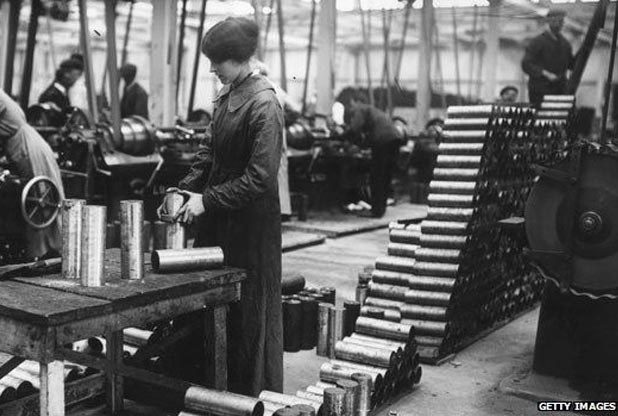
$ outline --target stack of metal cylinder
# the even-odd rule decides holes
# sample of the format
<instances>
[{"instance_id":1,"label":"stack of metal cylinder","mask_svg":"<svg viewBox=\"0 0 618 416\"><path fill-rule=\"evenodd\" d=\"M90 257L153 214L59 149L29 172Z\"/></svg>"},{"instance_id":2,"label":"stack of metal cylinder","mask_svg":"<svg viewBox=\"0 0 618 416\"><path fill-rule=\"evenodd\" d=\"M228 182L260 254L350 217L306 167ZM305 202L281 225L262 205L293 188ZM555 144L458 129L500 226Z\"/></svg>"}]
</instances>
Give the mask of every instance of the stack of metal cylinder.
<instances>
[{"instance_id":1,"label":"stack of metal cylinder","mask_svg":"<svg viewBox=\"0 0 618 416\"><path fill-rule=\"evenodd\" d=\"M362 316L379 320L385 324L413 325L422 360L433 362L465 346L484 332L531 306L538 300L543 282L529 266L522 253L523 241L499 226L498 221L514 216L522 216L525 203L535 177L532 165L558 159L568 139L563 127L552 122L536 123L536 111L526 106L481 105L450 107L430 189L427 218L419 224L392 224L387 256L378 258L369 284L359 281L358 293L365 297L361 311Z\"/></svg>"},{"instance_id":2,"label":"stack of metal cylinder","mask_svg":"<svg viewBox=\"0 0 618 416\"><path fill-rule=\"evenodd\" d=\"M575 96L571 95L545 95L536 116L535 124L539 125L550 124L562 125L566 126L573 118L575 107Z\"/></svg>"}]
</instances>

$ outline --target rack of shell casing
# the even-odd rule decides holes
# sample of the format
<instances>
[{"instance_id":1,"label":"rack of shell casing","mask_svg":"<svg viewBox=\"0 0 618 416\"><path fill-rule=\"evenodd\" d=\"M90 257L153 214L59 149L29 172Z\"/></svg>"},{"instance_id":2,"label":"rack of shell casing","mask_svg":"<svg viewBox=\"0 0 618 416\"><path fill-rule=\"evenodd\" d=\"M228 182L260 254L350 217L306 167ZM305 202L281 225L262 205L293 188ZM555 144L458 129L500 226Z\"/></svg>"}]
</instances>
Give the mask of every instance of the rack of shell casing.
<instances>
[{"instance_id":1,"label":"rack of shell casing","mask_svg":"<svg viewBox=\"0 0 618 416\"><path fill-rule=\"evenodd\" d=\"M500 220L522 215L525 202L536 175L531 165L558 159L567 143L563 121L537 122L535 110L525 106L479 105L450 107L445 125L444 140L441 144L428 199L428 217L419 224L392 224L387 256L377 258L369 283L365 273L360 274L358 295L362 299L361 320L370 315L387 322L413 326L422 362L434 363L469 344L529 308L538 300L543 283L522 255L523 241L498 225Z\"/></svg>"},{"instance_id":2,"label":"rack of shell casing","mask_svg":"<svg viewBox=\"0 0 618 416\"><path fill-rule=\"evenodd\" d=\"M536 114L535 124L540 125L552 124L565 126L567 130L570 128L570 123L573 119L574 113L575 96L571 95L545 95L539 109Z\"/></svg>"}]
</instances>

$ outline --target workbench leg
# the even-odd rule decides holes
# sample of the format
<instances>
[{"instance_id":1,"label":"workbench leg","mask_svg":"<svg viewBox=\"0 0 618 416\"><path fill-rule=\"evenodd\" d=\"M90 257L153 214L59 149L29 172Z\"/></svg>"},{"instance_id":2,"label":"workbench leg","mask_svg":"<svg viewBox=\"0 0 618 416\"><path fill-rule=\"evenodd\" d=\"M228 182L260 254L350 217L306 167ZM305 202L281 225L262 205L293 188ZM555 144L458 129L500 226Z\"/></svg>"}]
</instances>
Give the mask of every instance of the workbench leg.
<instances>
[{"instance_id":1,"label":"workbench leg","mask_svg":"<svg viewBox=\"0 0 618 416\"><path fill-rule=\"evenodd\" d=\"M40 363L40 416L65 416L64 365L64 361L54 361L49 363Z\"/></svg>"},{"instance_id":2,"label":"workbench leg","mask_svg":"<svg viewBox=\"0 0 618 416\"><path fill-rule=\"evenodd\" d=\"M123 410L124 388L124 379L113 370L106 373L106 390L108 407L113 415L117 414ZM112 365L114 367L122 364L123 360L123 330L120 331L110 332L106 334L107 359Z\"/></svg>"},{"instance_id":3,"label":"workbench leg","mask_svg":"<svg viewBox=\"0 0 618 416\"><path fill-rule=\"evenodd\" d=\"M210 308L206 311L205 328L205 351L206 361L205 365L206 377L206 385L219 390L227 390L228 385L227 376L227 305Z\"/></svg>"}]
</instances>

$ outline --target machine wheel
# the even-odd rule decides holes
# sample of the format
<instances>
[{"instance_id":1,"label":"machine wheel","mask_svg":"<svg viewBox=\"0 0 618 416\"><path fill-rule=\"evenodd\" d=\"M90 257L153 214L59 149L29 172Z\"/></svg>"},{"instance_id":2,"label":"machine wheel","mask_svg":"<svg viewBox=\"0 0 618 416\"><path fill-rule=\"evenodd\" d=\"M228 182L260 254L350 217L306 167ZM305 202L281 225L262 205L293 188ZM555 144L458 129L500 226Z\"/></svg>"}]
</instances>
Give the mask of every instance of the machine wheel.
<instances>
[{"instance_id":1,"label":"machine wheel","mask_svg":"<svg viewBox=\"0 0 618 416\"><path fill-rule=\"evenodd\" d=\"M54 182L46 176L38 176L33 178L27 183L22 191L21 198L21 212L24 219L28 225L36 229L44 229L53 223L56 219L60 210L61 204L60 192Z\"/></svg>"}]
</instances>

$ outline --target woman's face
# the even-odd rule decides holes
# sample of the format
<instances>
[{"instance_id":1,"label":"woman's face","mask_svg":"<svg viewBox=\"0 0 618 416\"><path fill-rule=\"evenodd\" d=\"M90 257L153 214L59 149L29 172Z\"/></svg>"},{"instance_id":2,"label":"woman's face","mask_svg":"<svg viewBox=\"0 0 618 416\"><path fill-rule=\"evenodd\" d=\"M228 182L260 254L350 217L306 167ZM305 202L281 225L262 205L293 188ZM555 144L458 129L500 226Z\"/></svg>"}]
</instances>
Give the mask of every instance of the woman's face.
<instances>
[{"instance_id":1,"label":"woman's face","mask_svg":"<svg viewBox=\"0 0 618 416\"><path fill-rule=\"evenodd\" d=\"M229 84L238 78L244 68L243 63L239 63L233 60L229 59L219 63L215 63L211 61L211 65L210 72L215 74L223 84Z\"/></svg>"}]
</instances>

